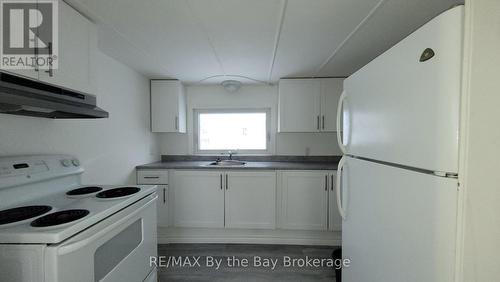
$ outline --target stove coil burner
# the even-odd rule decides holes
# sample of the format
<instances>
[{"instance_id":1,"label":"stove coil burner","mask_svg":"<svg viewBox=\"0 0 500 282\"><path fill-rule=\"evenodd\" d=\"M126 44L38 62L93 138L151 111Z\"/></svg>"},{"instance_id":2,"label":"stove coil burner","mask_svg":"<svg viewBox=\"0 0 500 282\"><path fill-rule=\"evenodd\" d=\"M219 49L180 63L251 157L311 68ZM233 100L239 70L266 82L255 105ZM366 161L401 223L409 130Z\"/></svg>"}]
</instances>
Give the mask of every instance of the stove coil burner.
<instances>
[{"instance_id":1,"label":"stove coil burner","mask_svg":"<svg viewBox=\"0 0 500 282\"><path fill-rule=\"evenodd\" d=\"M98 192L102 190L103 190L103 188L94 186L90 186L88 187L84 187L71 190L66 193L66 195L71 196L77 196L90 194Z\"/></svg>"},{"instance_id":2,"label":"stove coil burner","mask_svg":"<svg viewBox=\"0 0 500 282\"><path fill-rule=\"evenodd\" d=\"M25 220L42 215L52 210L52 207L43 205L36 205L34 206L26 206L9 209L0 211L0 225L8 224Z\"/></svg>"},{"instance_id":3,"label":"stove coil burner","mask_svg":"<svg viewBox=\"0 0 500 282\"><path fill-rule=\"evenodd\" d=\"M68 223L83 218L89 214L89 210L79 209L75 209L71 210L65 210L52 213L41 217L31 222L31 226L36 227L46 227L58 225Z\"/></svg>"},{"instance_id":4,"label":"stove coil burner","mask_svg":"<svg viewBox=\"0 0 500 282\"><path fill-rule=\"evenodd\" d=\"M119 187L121 188L116 188L107 190L100 192L95 196L98 198L115 198L122 197L134 194L140 191L140 188L134 187Z\"/></svg>"}]
</instances>

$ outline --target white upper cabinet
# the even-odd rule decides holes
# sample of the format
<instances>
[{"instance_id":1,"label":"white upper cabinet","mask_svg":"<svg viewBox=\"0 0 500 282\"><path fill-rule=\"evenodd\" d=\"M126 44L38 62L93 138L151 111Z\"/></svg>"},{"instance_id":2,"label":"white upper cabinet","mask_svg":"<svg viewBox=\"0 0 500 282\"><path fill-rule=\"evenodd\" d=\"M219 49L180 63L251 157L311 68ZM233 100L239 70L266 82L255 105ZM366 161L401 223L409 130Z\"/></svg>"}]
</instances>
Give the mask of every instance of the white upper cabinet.
<instances>
[{"instance_id":1,"label":"white upper cabinet","mask_svg":"<svg viewBox=\"0 0 500 282\"><path fill-rule=\"evenodd\" d=\"M87 93L95 94L95 83L91 72L94 72L93 64L96 57L97 43L95 26L86 18L63 1L59 1L59 25L58 68L50 70L39 70L39 79L44 82Z\"/></svg>"},{"instance_id":2,"label":"white upper cabinet","mask_svg":"<svg viewBox=\"0 0 500 282\"><path fill-rule=\"evenodd\" d=\"M343 90L343 78L322 78L321 81L321 131L326 132L334 132L338 130L336 126L337 110L338 102Z\"/></svg>"},{"instance_id":3,"label":"white upper cabinet","mask_svg":"<svg viewBox=\"0 0 500 282\"><path fill-rule=\"evenodd\" d=\"M152 132L169 132L186 133L186 104L185 89L179 80L151 80L151 123Z\"/></svg>"},{"instance_id":4,"label":"white upper cabinet","mask_svg":"<svg viewBox=\"0 0 500 282\"><path fill-rule=\"evenodd\" d=\"M276 218L276 174L274 171L270 172L231 172L226 173L225 194L225 227L230 228L274 229Z\"/></svg>"},{"instance_id":5,"label":"white upper cabinet","mask_svg":"<svg viewBox=\"0 0 500 282\"><path fill-rule=\"evenodd\" d=\"M16 70L5 70L8 72L49 83L53 85L92 94L96 94L95 76L93 76L97 47L97 34L95 25L63 1L58 0L58 40L59 44L57 57L58 67L47 69L34 66L30 69ZM37 56L37 52L33 51L33 57ZM53 43L49 42L47 48Z\"/></svg>"},{"instance_id":6,"label":"white upper cabinet","mask_svg":"<svg viewBox=\"0 0 500 282\"><path fill-rule=\"evenodd\" d=\"M320 80L304 79L281 79L279 83L279 132L314 132L319 131L320 113L321 89Z\"/></svg>"},{"instance_id":7,"label":"white upper cabinet","mask_svg":"<svg viewBox=\"0 0 500 282\"><path fill-rule=\"evenodd\" d=\"M336 121L337 103L342 91L343 78L323 78L319 79L280 79L279 84L279 132L321 132L336 131Z\"/></svg>"}]
</instances>

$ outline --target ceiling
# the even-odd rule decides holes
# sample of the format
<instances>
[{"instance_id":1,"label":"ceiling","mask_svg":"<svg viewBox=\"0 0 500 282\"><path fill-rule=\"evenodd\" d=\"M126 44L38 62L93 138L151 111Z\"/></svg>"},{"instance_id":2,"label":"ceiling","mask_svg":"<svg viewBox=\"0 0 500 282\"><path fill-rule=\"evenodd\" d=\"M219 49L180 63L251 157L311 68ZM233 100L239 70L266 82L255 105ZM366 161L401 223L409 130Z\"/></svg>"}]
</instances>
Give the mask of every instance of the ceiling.
<instances>
[{"instance_id":1,"label":"ceiling","mask_svg":"<svg viewBox=\"0 0 500 282\"><path fill-rule=\"evenodd\" d=\"M273 83L283 77L313 77L348 76L442 11L462 2L461 0L239 0L66 0L72 5L97 23L99 27L99 46L101 50L151 78L176 78L188 84L209 83L218 83L233 76L244 83Z\"/></svg>"}]
</instances>

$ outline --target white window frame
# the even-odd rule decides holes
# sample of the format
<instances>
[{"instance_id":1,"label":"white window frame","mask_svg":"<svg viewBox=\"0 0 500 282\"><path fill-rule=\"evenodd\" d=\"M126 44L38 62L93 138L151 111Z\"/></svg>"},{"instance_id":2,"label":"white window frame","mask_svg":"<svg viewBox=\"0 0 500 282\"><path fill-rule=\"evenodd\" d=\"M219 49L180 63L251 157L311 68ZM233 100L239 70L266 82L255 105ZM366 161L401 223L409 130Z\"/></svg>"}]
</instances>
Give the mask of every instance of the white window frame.
<instances>
[{"instance_id":1,"label":"white window frame","mask_svg":"<svg viewBox=\"0 0 500 282\"><path fill-rule=\"evenodd\" d=\"M230 109L193 109L193 122L194 120L193 129L193 145L194 153L198 155L218 155L227 153L232 152L237 154L252 155L270 155L272 150L271 145L271 108L232 108ZM266 150L200 150L199 145L199 138L200 134L199 121L200 115L206 113L262 113L266 114Z\"/></svg>"}]
</instances>

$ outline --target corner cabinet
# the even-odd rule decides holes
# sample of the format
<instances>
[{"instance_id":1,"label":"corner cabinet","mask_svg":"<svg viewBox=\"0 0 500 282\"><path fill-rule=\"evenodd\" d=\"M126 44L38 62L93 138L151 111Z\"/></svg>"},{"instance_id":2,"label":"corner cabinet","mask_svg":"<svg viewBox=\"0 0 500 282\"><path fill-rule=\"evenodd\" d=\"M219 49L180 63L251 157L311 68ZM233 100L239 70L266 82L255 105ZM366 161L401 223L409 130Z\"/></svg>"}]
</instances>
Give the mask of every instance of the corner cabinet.
<instances>
[{"instance_id":1,"label":"corner cabinet","mask_svg":"<svg viewBox=\"0 0 500 282\"><path fill-rule=\"evenodd\" d=\"M321 78L317 79L281 79L279 82L278 132L330 132L337 131L336 124L336 120L337 104L342 92L343 78Z\"/></svg>"},{"instance_id":2,"label":"corner cabinet","mask_svg":"<svg viewBox=\"0 0 500 282\"><path fill-rule=\"evenodd\" d=\"M174 184L172 203L173 207L173 226L178 227L235 228L270 229L274 229L276 216L276 172L259 172L247 171L243 172L233 171L198 171L178 170L173 172Z\"/></svg>"},{"instance_id":3,"label":"corner cabinet","mask_svg":"<svg viewBox=\"0 0 500 282\"><path fill-rule=\"evenodd\" d=\"M282 171L280 174L281 206L280 223L280 228L284 229L301 230L323 230L340 231L341 227L341 222L336 207L335 186L335 171Z\"/></svg>"},{"instance_id":4,"label":"corner cabinet","mask_svg":"<svg viewBox=\"0 0 500 282\"><path fill-rule=\"evenodd\" d=\"M151 80L151 126L152 132L163 132L186 133L187 126L186 107L186 100L185 89L181 82L177 80Z\"/></svg>"}]
</instances>

